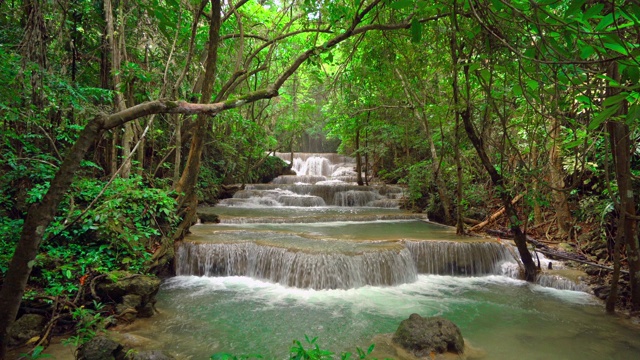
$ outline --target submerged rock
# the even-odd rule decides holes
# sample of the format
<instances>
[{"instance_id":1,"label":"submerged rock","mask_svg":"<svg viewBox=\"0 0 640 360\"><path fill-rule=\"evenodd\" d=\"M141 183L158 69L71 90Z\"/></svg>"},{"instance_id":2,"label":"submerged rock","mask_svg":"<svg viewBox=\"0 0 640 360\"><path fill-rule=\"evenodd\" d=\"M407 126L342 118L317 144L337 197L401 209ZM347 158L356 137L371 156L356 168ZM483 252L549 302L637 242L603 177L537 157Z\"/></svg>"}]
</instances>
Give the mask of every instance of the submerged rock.
<instances>
[{"instance_id":1,"label":"submerged rock","mask_svg":"<svg viewBox=\"0 0 640 360\"><path fill-rule=\"evenodd\" d=\"M217 214L204 212L199 212L197 213L199 220L200 218L201 223L205 224L208 223L219 223L220 221L219 217Z\"/></svg>"},{"instance_id":2,"label":"submerged rock","mask_svg":"<svg viewBox=\"0 0 640 360\"><path fill-rule=\"evenodd\" d=\"M464 351L464 341L461 333L459 329L453 322L441 317L436 317L424 318L419 315L414 313L407 319L401 322L393 337L393 341L404 349L416 356L421 357L448 352L459 354Z\"/></svg>"}]
</instances>

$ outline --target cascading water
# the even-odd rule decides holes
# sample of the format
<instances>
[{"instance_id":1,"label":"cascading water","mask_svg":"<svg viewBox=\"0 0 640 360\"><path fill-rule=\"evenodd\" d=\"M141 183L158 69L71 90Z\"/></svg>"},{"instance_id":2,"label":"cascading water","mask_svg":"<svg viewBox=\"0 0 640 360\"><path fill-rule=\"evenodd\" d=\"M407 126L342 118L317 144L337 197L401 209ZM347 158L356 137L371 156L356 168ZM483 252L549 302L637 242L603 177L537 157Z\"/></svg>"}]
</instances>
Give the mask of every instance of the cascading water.
<instances>
[{"instance_id":1,"label":"cascading water","mask_svg":"<svg viewBox=\"0 0 640 360\"><path fill-rule=\"evenodd\" d=\"M378 286L395 285L415 281L417 274L411 255L407 250L399 247L384 249L362 249L358 252L350 253L336 251L332 252L309 253L301 250L246 242L229 244L186 244L181 246L177 254L177 260L180 265L177 270L178 275L231 276L245 276L299 288L326 289L349 289L367 285Z\"/></svg>"},{"instance_id":2,"label":"cascading water","mask_svg":"<svg viewBox=\"0 0 640 360\"><path fill-rule=\"evenodd\" d=\"M576 275L571 274L558 263L540 276L538 285L518 280L520 270L511 245L496 240L459 237L449 228L427 222L423 215L404 212L397 208L404 194L402 188L393 186L356 186L353 160L343 156L318 154L277 154L291 163L299 175L278 178L271 184L251 184L214 208L201 208L198 212L218 214L221 223L196 225L176 251L176 268L178 276L166 282L158 296L161 314L139 330L136 335L156 340L168 350L193 358L207 358L215 352L260 353L266 358L286 358L291 340L319 336L318 343L336 352L355 351L355 347L368 348L377 334L394 332L400 321L414 312L427 316L441 315L453 320L461 329L466 341L486 352L484 359L628 359L640 353L638 331L602 314L603 310L591 294L561 289L583 290ZM540 257L541 267L546 269L549 260ZM381 351L376 358L392 357Z\"/></svg>"}]
</instances>

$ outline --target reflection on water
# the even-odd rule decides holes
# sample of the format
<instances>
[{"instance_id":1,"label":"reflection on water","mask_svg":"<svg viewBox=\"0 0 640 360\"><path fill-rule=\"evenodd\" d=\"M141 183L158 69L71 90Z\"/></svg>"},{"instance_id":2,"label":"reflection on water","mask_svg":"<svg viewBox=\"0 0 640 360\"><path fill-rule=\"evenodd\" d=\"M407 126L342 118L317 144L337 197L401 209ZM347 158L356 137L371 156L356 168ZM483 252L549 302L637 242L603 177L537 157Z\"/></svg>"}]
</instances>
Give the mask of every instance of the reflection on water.
<instances>
[{"instance_id":1,"label":"reflection on water","mask_svg":"<svg viewBox=\"0 0 640 360\"><path fill-rule=\"evenodd\" d=\"M474 346L486 351L488 359L633 359L640 354L639 330L613 317L605 316L602 306L588 293L550 289L501 276L463 277L420 275L416 282L392 287L364 287L346 290L309 290L289 288L244 277L177 277L166 281L158 297L158 307L162 314L150 319L134 334L156 340L167 350L200 359L208 358L212 353L224 351L237 354L260 353L268 359L286 358L291 339L304 339L305 334L318 337L321 345L334 351L355 351L356 346L367 347L376 334L393 332L402 320L415 312L425 316L441 315L454 321L461 329L464 337Z\"/></svg>"}]
</instances>

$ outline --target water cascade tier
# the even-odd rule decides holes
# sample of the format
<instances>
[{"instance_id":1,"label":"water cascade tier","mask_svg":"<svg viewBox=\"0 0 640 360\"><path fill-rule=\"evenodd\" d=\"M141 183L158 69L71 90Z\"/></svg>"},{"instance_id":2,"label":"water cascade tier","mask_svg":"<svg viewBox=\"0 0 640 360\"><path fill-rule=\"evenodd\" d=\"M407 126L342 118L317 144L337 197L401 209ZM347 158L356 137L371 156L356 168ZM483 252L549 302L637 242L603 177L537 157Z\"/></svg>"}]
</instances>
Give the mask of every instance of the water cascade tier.
<instances>
[{"instance_id":1,"label":"water cascade tier","mask_svg":"<svg viewBox=\"0 0 640 360\"><path fill-rule=\"evenodd\" d=\"M299 226L285 224L255 227L243 231L232 227L227 230L205 231L213 225L201 225L178 249L176 256L178 275L218 276L246 276L293 287L319 289L346 289L369 285L374 286L391 286L415 281L417 274L462 275L471 276L500 273L504 262L514 261L505 244L491 241L405 240L394 239L390 241L384 234L368 236L371 240L327 238L353 228L378 227L382 225L392 228L405 227L413 229L422 228L426 231L431 225L416 220L397 224L389 222L349 224L330 228L336 224L316 223L305 231ZM398 230L386 229L391 232Z\"/></svg>"}]
</instances>

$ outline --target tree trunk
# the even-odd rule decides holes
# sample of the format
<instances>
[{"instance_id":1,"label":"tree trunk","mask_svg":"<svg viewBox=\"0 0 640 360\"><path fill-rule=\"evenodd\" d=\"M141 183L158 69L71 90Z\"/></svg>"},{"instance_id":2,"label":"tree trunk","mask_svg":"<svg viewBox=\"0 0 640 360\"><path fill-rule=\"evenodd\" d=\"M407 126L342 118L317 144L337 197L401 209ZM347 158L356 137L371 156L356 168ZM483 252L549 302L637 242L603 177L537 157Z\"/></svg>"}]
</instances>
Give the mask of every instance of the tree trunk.
<instances>
[{"instance_id":1,"label":"tree trunk","mask_svg":"<svg viewBox=\"0 0 640 360\"><path fill-rule=\"evenodd\" d=\"M42 109L44 105L43 86L43 77L41 72L45 71L47 67L47 45L46 40L47 36L45 22L42 9L42 0L25 0L23 7L26 21L23 38L20 44L21 51L23 55L23 59L29 62L37 64L40 68L39 71L31 72L31 76L32 102L37 108Z\"/></svg>"},{"instance_id":2,"label":"tree trunk","mask_svg":"<svg viewBox=\"0 0 640 360\"><path fill-rule=\"evenodd\" d=\"M363 186L364 184L362 177L362 162L360 152L360 128L359 125L356 129L355 140L355 150L354 154L356 159L356 175L357 183L359 186Z\"/></svg>"},{"instance_id":3,"label":"tree trunk","mask_svg":"<svg viewBox=\"0 0 640 360\"><path fill-rule=\"evenodd\" d=\"M618 295L618 284L620 276L620 252L621 244L623 240L623 234L624 232L620 230L624 222L626 217L624 213L621 213L618 223L618 231L616 235L614 247L614 253L613 257L614 261L614 265L612 274L611 279L610 291L607 297L606 302L606 311L611 314L615 313L615 306L617 301Z\"/></svg>"},{"instance_id":4,"label":"tree trunk","mask_svg":"<svg viewBox=\"0 0 640 360\"><path fill-rule=\"evenodd\" d=\"M453 9L451 17L452 21L452 31L450 35L450 48L452 63L452 84L455 124L454 129L455 133L454 148L454 154L456 165L457 182L456 201L457 208L456 217L456 233L460 235L464 234L464 226L462 218L462 171L459 147L460 137L459 132L460 124L461 108L458 79L459 67L458 63L460 58L459 54L460 48L457 41L457 32L459 31L457 19L457 2L453 1ZM470 115L469 90L467 87L467 98L466 111L469 117Z\"/></svg>"},{"instance_id":5,"label":"tree trunk","mask_svg":"<svg viewBox=\"0 0 640 360\"><path fill-rule=\"evenodd\" d=\"M536 279L536 266L528 249L526 243L526 234L523 233L519 226L520 222L517 212L512 202L513 197L504 187L504 178L500 175L491 162L484 149L483 142L477 135L471 121L470 109L466 109L461 115L466 133L477 152L485 169L489 174L492 181L501 199L507 215L509 219L511 229L514 235L514 240L518 249L525 271L525 279L532 282Z\"/></svg>"},{"instance_id":6,"label":"tree trunk","mask_svg":"<svg viewBox=\"0 0 640 360\"><path fill-rule=\"evenodd\" d=\"M634 195L631 179L631 175L630 171L631 161L630 153L632 148L632 144L630 140L630 133L628 125L622 122L614 121L607 121L607 127L611 140L611 144L613 152L614 166L618 187L620 202L618 230L623 232L627 258L629 266L631 294L631 305L633 311L640 311L640 257L638 251L639 247L636 231L636 217Z\"/></svg>"},{"instance_id":7,"label":"tree trunk","mask_svg":"<svg viewBox=\"0 0 640 360\"><path fill-rule=\"evenodd\" d=\"M540 184L537 177L532 180L532 185L534 197L533 207L534 215L534 226L540 225L544 222L541 203L540 200ZM538 148L534 142L531 146L531 161L532 167L537 168L538 160Z\"/></svg>"},{"instance_id":8,"label":"tree trunk","mask_svg":"<svg viewBox=\"0 0 640 360\"><path fill-rule=\"evenodd\" d=\"M204 139L207 133L207 123L208 117L203 114L197 116L195 129L194 129L189 153L186 161L185 168L180 179L176 185L176 190L180 195L178 199L179 206L183 209L194 208L198 204L193 201L196 198L192 196L196 187L198 177L200 168L201 157L204 144ZM211 12L211 20L209 32L209 43L202 90L202 96L200 102L203 104L210 104L213 93L213 86L215 81L217 69L217 57L219 41L220 37L219 32L221 24L221 5L220 0L211 0L212 9ZM185 224L192 223L194 220L189 215L182 219ZM183 212L183 214L189 214L189 212Z\"/></svg>"},{"instance_id":9,"label":"tree trunk","mask_svg":"<svg viewBox=\"0 0 640 360\"><path fill-rule=\"evenodd\" d=\"M567 200L567 194L563 190L565 186L564 175L562 168L562 159L560 153L560 148L559 144L561 140L560 131L561 129L560 122L557 117L553 117L550 127L549 132L551 143L551 147L549 153L549 167L550 185L551 185L559 232L558 235L563 238L571 235L572 223L573 223Z\"/></svg>"},{"instance_id":10,"label":"tree trunk","mask_svg":"<svg viewBox=\"0 0 640 360\"><path fill-rule=\"evenodd\" d=\"M181 138L182 134L181 126L182 120L180 115L174 115L175 122L176 128L175 152L174 167L173 180L174 184L178 182L180 178L181 159L182 145L182 140Z\"/></svg>"},{"instance_id":11,"label":"tree trunk","mask_svg":"<svg viewBox=\"0 0 640 360\"><path fill-rule=\"evenodd\" d=\"M109 72L111 75L114 94L114 108L116 112L122 111L126 109L126 103L123 95L120 90L121 84L120 70L122 49L121 42L116 38L115 31L113 13L113 6L111 0L104 0L104 7L106 26L106 35L108 47L111 55L110 60L111 67ZM125 131L121 140L121 146L123 151L122 158L126 159L129 157L133 135L132 125L128 122L125 126ZM115 174L117 170L117 134L113 133L111 156L111 175ZM123 177L128 177L130 173L131 165L129 160L125 165L120 174ZM122 33L124 25L122 25L118 32L119 37L125 36ZM123 5L121 2L118 11L121 15ZM121 22L125 20L120 15Z\"/></svg>"}]
</instances>

